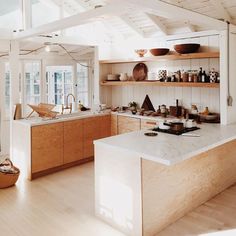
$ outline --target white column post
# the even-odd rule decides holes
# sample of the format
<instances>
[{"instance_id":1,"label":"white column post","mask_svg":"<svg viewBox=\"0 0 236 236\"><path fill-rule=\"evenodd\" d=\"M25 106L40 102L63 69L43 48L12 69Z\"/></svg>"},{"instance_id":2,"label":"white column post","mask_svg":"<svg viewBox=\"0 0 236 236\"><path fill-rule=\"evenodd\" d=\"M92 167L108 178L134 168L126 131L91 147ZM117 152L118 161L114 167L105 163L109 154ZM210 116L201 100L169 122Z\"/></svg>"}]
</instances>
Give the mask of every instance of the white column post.
<instances>
[{"instance_id":1,"label":"white column post","mask_svg":"<svg viewBox=\"0 0 236 236\"><path fill-rule=\"evenodd\" d=\"M94 75L93 86L93 98L92 105L96 105L101 103L100 100L100 86L99 69L99 53L98 48L96 45L94 48L94 73L93 77Z\"/></svg>"},{"instance_id":2,"label":"white column post","mask_svg":"<svg viewBox=\"0 0 236 236\"><path fill-rule=\"evenodd\" d=\"M60 20L64 18L64 0L61 0L60 3L60 7L59 12L60 10L59 18ZM64 36L65 36L65 29L62 29L61 31L61 35Z\"/></svg>"},{"instance_id":3,"label":"white column post","mask_svg":"<svg viewBox=\"0 0 236 236\"><path fill-rule=\"evenodd\" d=\"M228 59L227 44L227 40L228 34L227 36L227 31L222 31L220 35L220 108L221 120L221 124L222 124L226 125L228 122L228 108L227 104L228 88L228 73L227 69Z\"/></svg>"},{"instance_id":4,"label":"white column post","mask_svg":"<svg viewBox=\"0 0 236 236\"><path fill-rule=\"evenodd\" d=\"M10 41L9 59L10 71L10 155L12 158L12 149L13 151L12 142L12 136L13 132L12 125L14 113L14 105L20 101L19 88L19 42L17 41Z\"/></svg>"},{"instance_id":5,"label":"white column post","mask_svg":"<svg viewBox=\"0 0 236 236\"><path fill-rule=\"evenodd\" d=\"M21 0L21 4L22 20L22 26L24 30L32 28L32 13L31 0Z\"/></svg>"}]
</instances>

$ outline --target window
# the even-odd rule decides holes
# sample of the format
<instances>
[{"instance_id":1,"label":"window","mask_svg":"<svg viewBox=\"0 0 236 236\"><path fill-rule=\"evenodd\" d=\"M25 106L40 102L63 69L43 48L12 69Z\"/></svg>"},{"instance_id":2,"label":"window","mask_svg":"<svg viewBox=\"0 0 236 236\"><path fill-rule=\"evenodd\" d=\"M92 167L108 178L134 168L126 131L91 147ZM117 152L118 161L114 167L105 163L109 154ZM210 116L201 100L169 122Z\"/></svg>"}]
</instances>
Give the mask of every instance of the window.
<instances>
[{"instance_id":1,"label":"window","mask_svg":"<svg viewBox=\"0 0 236 236\"><path fill-rule=\"evenodd\" d=\"M79 100L84 106L89 106L90 101L89 92L89 71L88 62L82 62L78 64L77 65L77 101L79 104Z\"/></svg>"},{"instance_id":2,"label":"window","mask_svg":"<svg viewBox=\"0 0 236 236\"><path fill-rule=\"evenodd\" d=\"M25 105L30 104L34 105L38 105L40 102L40 91L41 93L40 86L40 62L25 62L24 65L24 75L25 87L24 85L25 91ZM25 110L28 112L31 109L26 106Z\"/></svg>"},{"instance_id":3,"label":"window","mask_svg":"<svg viewBox=\"0 0 236 236\"><path fill-rule=\"evenodd\" d=\"M66 104L66 98L68 94L73 93L73 85L72 66L48 66L46 70L46 94L47 102L51 104L55 104L58 105L58 109L59 111L62 104Z\"/></svg>"}]
</instances>

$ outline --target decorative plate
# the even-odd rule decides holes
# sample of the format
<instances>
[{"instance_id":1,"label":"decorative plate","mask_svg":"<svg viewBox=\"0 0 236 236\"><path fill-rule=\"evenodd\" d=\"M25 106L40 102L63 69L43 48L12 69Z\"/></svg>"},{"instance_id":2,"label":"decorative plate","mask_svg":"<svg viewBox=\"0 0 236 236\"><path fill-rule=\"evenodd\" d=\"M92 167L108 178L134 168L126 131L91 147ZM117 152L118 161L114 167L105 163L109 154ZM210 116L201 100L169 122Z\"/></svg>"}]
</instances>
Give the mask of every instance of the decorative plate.
<instances>
[{"instance_id":1,"label":"decorative plate","mask_svg":"<svg viewBox=\"0 0 236 236\"><path fill-rule=\"evenodd\" d=\"M148 69L146 65L147 64L142 63L138 63L137 66L136 64L133 70L133 77L135 81L142 81L146 79L147 77Z\"/></svg>"}]
</instances>

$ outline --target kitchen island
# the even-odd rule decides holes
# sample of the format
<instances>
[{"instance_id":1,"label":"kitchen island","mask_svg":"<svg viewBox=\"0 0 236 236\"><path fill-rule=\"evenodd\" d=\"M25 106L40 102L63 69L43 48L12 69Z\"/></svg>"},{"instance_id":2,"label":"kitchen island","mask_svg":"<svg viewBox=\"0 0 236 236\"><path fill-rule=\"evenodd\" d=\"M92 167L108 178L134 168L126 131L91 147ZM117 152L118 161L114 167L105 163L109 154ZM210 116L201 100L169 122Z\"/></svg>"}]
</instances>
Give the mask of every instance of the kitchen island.
<instances>
[{"instance_id":1,"label":"kitchen island","mask_svg":"<svg viewBox=\"0 0 236 236\"><path fill-rule=\"evenodd\" d=\"M150 236L154 235L193 209L202 204L211 198L236 182L236 125L222 126L218 124L205 124L200 126L201 129L193 132L200 135L200 137L192 137L178 136L162 133L158 133L157 137L148 137L144 135L145 131L143 130L120 135L95 141L95 208L97 216L128 235L142 236Z\"/></svg>"}]
</instances>

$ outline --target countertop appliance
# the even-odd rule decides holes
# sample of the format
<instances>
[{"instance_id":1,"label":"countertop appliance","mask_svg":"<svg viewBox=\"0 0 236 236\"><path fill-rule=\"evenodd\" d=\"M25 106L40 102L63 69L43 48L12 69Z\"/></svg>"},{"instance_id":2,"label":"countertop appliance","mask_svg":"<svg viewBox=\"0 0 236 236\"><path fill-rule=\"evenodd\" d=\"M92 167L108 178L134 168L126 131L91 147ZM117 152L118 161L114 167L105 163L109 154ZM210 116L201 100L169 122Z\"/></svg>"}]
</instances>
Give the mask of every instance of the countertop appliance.
<instances>
[{"instance_id":1,"label":"countertop appliance","mask_svg":"<svg viewBox=\"0 0 236 236\"><path fill-rule=\"evenodd\" d=\"M193 127L191 128L184 128L183 130L177 131L169 129L163 129L157 128L153 128L152 131L160 132L165 133L176 135L183 135L181 134L190 132L201 129L198 127Z\"/></svg>"}]
</instances>

